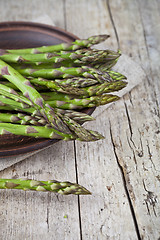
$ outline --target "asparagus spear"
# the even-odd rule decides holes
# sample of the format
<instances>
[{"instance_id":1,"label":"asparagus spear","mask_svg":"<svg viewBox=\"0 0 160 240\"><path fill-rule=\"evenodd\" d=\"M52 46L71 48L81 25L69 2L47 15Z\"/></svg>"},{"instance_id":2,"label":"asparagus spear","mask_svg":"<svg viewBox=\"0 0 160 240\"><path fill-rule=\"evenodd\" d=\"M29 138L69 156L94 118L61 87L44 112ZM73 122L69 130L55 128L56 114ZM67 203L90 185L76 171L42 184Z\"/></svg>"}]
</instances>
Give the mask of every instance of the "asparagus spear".
<instances>
[{"instance_id":1,"label":"asparagus spear","mask_svg":"<svg viewBox=\"0 0 160 240\"><path fill-rule=\"evenodd\" d=\"M72 98L77 96L79 98L85 98L89 96L97 95L97 96L102 94L121 90L122 89L127 85L127 82L120 80L119 81L111 82L106 82L102 84L96 84L92 86L81 88L69 88L67 92L66 88L65 88L61 90L60 89L56 91L52 92L43 92L41 93L43 97L44 98L49 100L53 99L56 100L62 100L62 98L60 97L64 96L68 97L68 95L74 95L76 96L71 96ZM50 82L50 87L51 87L51 83ZM51 88L52 91L53 89ZM41 82L40 83L41 85Z\"/></svg>"},{"instance_id":2,"label":"asparagus spear","mask_svg":"<svg viewBox=\"0 0 160 240\"><path fill-rule=\"evenodd\" d=\"M49 80L42 78L33 78L28 80L30 81L30 82L35 85L44 86L53 91L55 91L69 94L82 95L84 91L83 90L83 89L76 87L75 87L70 84L69 86L67 85L61 84L56 81ZM73 81L72 79L71 81Z\"/></svg>"},{"instance_id":3,"label":"asparagus spear","mask_svg":"<svg viewBox=\"0 0 160 240\"><path fill-rule=\"evenodd\" d=\"M43 125L47 125L47 121L44 118L40 117L38 119L38 115L37 117L33 117L33 116L22 113L12 114L14 113L0 113L0 122L3 122L8 123L6 122L13 123L19 123L23 125L31 124L32 125L39 125L37 126Z\"/></svg>"},{"instance_id":4,"label":"asparagus spear","mask_svg":"<svg viewBox=\"0 0 160 240\"><path fill-rule=\"evenodd\" d=\"M37 138L38 137L42 138L55 139L71 140L76 139L76 134L75 136L72 134L66 134L62 133L61 136L60 136L58 131L56 129L45 127L47 126L34 126L17 124L9 123L0 123L0 135L9 134L21 135L25 136L29 136Z\"/></svg>"},{"instance_id":5,"label":"asparagus spear","mask_svg":"<svg viewBox=\"0 0 160 240\"><path fill-rule=\"evenodd\" d=\"M35 111L34 108L29 108L25 109L21 108L18 109L18 106L15 108L8 105L3 104L5 103L0 102L0 110L7 111L9 112L0 113L0 121L5 122L11 122L25 124L29 123L35 125L40 125L38 124L46 125L47 123L45 119L41 116L37 116ZM87 121L91 121L95 119L91 116L82 112L72 110L62 109L56 108L55 110L57 114L59 114L62 116L67 116L75 121L76 121L81 124ZM13 111L14 110L21 111L21 113L9 113ZM25 112L29 113L31 115L26 115ZM23 112L25 113L22 113Z\"/></svg>"},{"instance_id":6,"label":"asparagus spear","mask_svg":"<svg viewBox=\"0 0 160 240\"><path fill-rule=\"evenodd\" d=\"M40 181L28 179L0 179L0 189L12 189L27 190L42 191L46 191L53 192L65 195L73 194L76 195L87 195L92 193L87 190L87 189L80 185L75 183L67 182L61 182L54 180L44 181Z\"/></svg>"},{"instance_id":7,"label":"asparagus spear","mask_svg":"<svg viewBox=\"0 0 160 240\"><path fill-rule=\"evenodd\" d=\"M61 136L57 130L46 126L36 126L24 125L8 123L0 123L0 135L11 134L27 136L36 137L34 138L39 138L57 139L70 140L89 141L96 141L104 138L102 135L95 131L92 131L84 129L83 131L87 130L86 131L87 135L77 134L79 129L76 129L76 133L72 134L66 134L61 132ZM82 128L82 127L77 124L78 127ZM74 129L72 126L70 127L73 129Z\"/></svg>"},{"instance_id":8,"label":"asparagus spear","mask_svg":"<svg viewBox=\"0 0 160 240\"><path fill-rule=\"evenodd\" d=\"M85 49L83 50L79 50L72 52L67 51L63 51L55 53L51 53L31 54L21 54L5 53L1 54L0 57L3 61L11 63L36 63L40 62L47 63L57 63L65 61L84 64L94 62L92 61L96 62L103 61L103 59L115 59L116 56L117 58L117 53L114 52L109 50L91 50Z\"/></svg>"},{"instance_id":9,"label":"asparagus spear","mask_svg":"<svg viewBox=\"0 0 160 240\"><path fill-rule=\"evenodd\" d=\"M32 62L21 63L23 62L17 63L10 63L11 66L17 70L20 69L30 68L35 69L47 69L58 68L62 66L67 67L78 67L82 66L82 62L81 64L80 59L78 62L74 61L65 60L62 62L53 63L35 62L30 63ZM109 51L112 53L110 54L108 53L107 57L99 58L100 59L94 58L92 62L90 60L87 65L91 66L95 68L101 69L102 72L102 69L105 71L109 69L116 64L121 54L119 52L115 52L108 50L104 50L108 52ZM77 52L78 54L78 51ZM102 65L102 68L101 67Z\"/></svg>"},{"instance_id":10,"label":"asparagus spear","mask_svg":"<svg viewBox=\"0 0 160 240\"><path fill-rule=\"evenodd\" d=\"M74 121L75 120L69 118L66 116L63 117L65 123L69 126L70 126L70 129L75 132L77 136L81 139L83 139L83 141L93 141L94 138L94 141L105 138L101 135L101 137L100 139L99 133L90 130L90 131L84 128L78 123Z\"/></svg>"},{"instance_id":11,"label":"asparagus spear","mask_svg":"<svg viewBox=\"0 0 160 240\"><path fill-rule=\"evenodd\" d=\"M21 123L19 124L25 125L29 124L34 125L45 125L49 126L48 125L45 119L41 117L28 115L24 113L9 113L11 112L3 113L1 111L0 116L0 122ZM91 121L95 119L91 116L82 112L81 112L70 110L56 109L57 114L60 114L68 117L76 121L80 124L82 124L87 121ZM7 110L12 111L13 109L9 107L6 107L6 105L3 109L0 105L0 110Z\"/></svg>"},{"instance_id":12,"label":"asparagus spear","mask_svg":"<svg viewBox=\"0 0 160 240\"><path fill-rule=\"evenodd\" d=\"M81 67L72 67L66 68L68 67L62 67L54 69L28 69L30 68L22 69L18 70L18 72L22 74L22 75L34 77L40 77L48 79L63 78L69 78L77 76L80 77L84 77L89 78L96 79L101 83L105 81L112 81L112 79L108 73L106 72L102 72L96 69L92 68L88 66L83 66Z\"/></svg>"},{"instance_id":13,"label":"asparagus spear","mask_svg":"<svg viewBox=\"0 0 160 240\"><path fill-rule=\"evenodd\" d=\"M0 52L0 54L7 53L40 53L53 52L57 52L63 50L75 50L81 48L87 48L104 41L110 36L108 35L98 35L96 36L92 36L86 39L78 39L73 42L69 43L62 43L57 45L45 46L40 47L36 48L23 49L5 50L2 49Z\"/></svg>"},{"instance_id":14,"label":"asparagus spear","mask_svg":"<svg viewBox=\"0 0 160 240\"><path fill-rule=\"evenodd\" d=\"M80 87L85 87L93 85L99 82L97 81L99 80L89 78L79 77L72 77L74 78L62 79L54 79L54 82L58 83L60 87L62 84L62 86L69 87L77 87L78 89L78 87L82 88Z\"/></svg>"},{"instance_id":15,"label":"asparagus spear","mask_svg":"<svg viewBox=\"0 0 160 240\"><path fill-rule=\"evenodd\" d=\"M73 99L65 101L59 100L47 101L47 103L51 106L55 108L66 109L80 109L93 107L107 104L114 101L116 101L120 98L118 96L109 94L105 94L98 96L94 96L83 99Z\"/></svg>"},{"instance_id":16,"label":"asparagus spear","mask_svg":"<svg viewBox=\"0 0 160 240\"><path fill-rule=\"evenodd\" d=\"M71 119L72 119L78 123L81 124L87 121L91 121L95 119L91 116L82 112L80 112L72 110L67 110L56 108L57 115L58 114L59 114L69 117Z\"/></svg>"}]
</instances>

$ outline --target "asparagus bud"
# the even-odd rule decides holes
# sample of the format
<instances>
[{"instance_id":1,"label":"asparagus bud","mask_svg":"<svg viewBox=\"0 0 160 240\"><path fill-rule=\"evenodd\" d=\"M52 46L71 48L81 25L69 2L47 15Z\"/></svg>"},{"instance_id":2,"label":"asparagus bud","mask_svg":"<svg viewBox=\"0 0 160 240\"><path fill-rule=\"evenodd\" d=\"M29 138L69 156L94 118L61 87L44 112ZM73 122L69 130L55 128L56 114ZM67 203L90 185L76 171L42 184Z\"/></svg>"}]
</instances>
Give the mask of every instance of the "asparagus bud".
<instances>
[{"instance_id":1,"label":"asparagus bud","mask_svg":"<svg viewBox=\"0 0 160 240\"><path fill-rule=\"evenodd\" d=\"M73 194L76 195L87 195L92 193L82 186L78 184L69 182L61 182L54 180L44 181L40 181L28 179L24 180L25 179L0 179L0 189L12 189L23 190L44 191L53 192L65 195Z\"/></svg>"}]
</instances>

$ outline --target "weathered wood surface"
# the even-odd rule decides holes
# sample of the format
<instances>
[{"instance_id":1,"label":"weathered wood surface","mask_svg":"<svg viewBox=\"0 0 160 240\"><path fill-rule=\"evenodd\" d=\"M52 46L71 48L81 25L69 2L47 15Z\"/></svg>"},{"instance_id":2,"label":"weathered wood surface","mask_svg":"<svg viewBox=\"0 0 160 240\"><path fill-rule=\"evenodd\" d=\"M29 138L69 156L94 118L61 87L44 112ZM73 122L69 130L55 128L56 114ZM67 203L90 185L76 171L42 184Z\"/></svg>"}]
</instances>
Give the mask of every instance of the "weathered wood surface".
<instances>
[{"instance_id":1,"label":"weathered wood surface","mask_svg":"<svg viewBox=\"0 0 160 240\"><path fill-rule=\"evenodd\" d=\"M88 128L97 130L105 135L105 140L94 143L66 142L59 142L47 149L0 172L0 177L8 178L15 177L25 177L37 179L51 179L76 181L85 186L93 192L92 196L63 196L47 193L39 193L4 190L0 190L0 239L50 239L71 239L75 240L80 239L110 239L134 239L160 239L160 167L159 163L160 155L160 127L160 115L159 111L160 95L159 71L160 67L159 59L160 45L160 29L159 25L160 19L160 2L155 0L135 0L131 1L125 0L108 1L102 0L58 0L34 0L30 1L18 0L14 1L6 0L0 0L0 6L1 10L0 21L25 20L35 19L46 14L51 18L55 25L64 28L80 37L87 37L93 34L110 33L111 39L100 45L103 48L108 47L112 49L117 49L119 41L121 51L142 66L147 75L146 79L138 86L109 108L103 107L97 108L93 115L97 118L95 122L86 124Z\"/></svg>"}]
</instances>

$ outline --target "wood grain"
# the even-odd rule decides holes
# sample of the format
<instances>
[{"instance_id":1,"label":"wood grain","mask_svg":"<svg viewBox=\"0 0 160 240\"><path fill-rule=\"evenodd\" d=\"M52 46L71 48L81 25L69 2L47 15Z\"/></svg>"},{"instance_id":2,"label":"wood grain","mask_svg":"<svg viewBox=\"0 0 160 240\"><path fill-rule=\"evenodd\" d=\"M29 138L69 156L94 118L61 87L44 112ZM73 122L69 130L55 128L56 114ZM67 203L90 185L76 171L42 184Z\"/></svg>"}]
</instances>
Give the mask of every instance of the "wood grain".
<instances>
[{"instance_id":1,"label":"wood grain","mask_svg":"<svg viewBox=\"0 0 160 240\"><path fill-rule=\"evenodd\" d=\"M43 193L34 193L5 190L1 191L0 200L0 239L61 239L73 240L82 239L110 240L160 239L160 208L159 204L160 198L159 190L160 186L160 169L159 165L160 153L160 141L159 134L160 118L159 109L160 93L159 72L160 68L159 59L160 34L159 19L160 2L155 0L135 0L131 1L123 0L110 1L100 0L69 0L51 1L31 0L29 5L25 0L12 1L6 0L0 0L0 7L3 11L0 17L0 21L13 20L27 20L46 13L57 25L66 29L79 37L87 37L93 34L109 33L112 37L98 47L117 49L119 41L121 51L142 66L147 75L146 80L127 94L123 98L108 109L104 107L98 108L93 114L96 118L95 122L86 124L87 128L97 130L105 135L105 140L94 143L67 142L60 142L49 148L1 172L0 177L26 177L38 179L51 179L77 181L93 192L92 196L77 197L73 196L68 197ZM21 10L23 5L23 13Z\"/></svg>"},{"instance_id":2,"label":"wood grain","mask_svg":"<svg viewBox=\"0 0 160 240\"><path fill-rule=\"evenodd\" d=\"M110 121L115 121L115 124L111 126L112 137L115 148L115 152L126 182L126 187L131 201L131 205L135 215L139 237L142 239L158 239L160 235L160 230L158 222L160 222L160 207L158 203L160 196L158 190L160 186L159 177L159 161L160 157L159 146L159 125L160 121L159 116L159 108L158 97L160 89L160 85L157 80L158 72L160 65L158 59L158 55L160 39L159 38L160 29L156 27L156 22L159 23L159 15L156 1L133 1L130 3L127 1L118 1L118 4L110 3L115 24L120 41L120 45L123 52L130 52L130 55L138 62L142 65L148 76L148 80L135 89L129 94L124 97L124 108L120 112L118 106L115 106L114 112L118 112L117 118L114 114L114 120L112 116ZM127 19L124 29L121 26L123 17ZM120 128L115 127L123 117L123 124ZM128 130L124 126L129 126ZM117 10L121 7L121 11ZM126 129L125 133L123 129Z\"/></svg>"}]
</instances>

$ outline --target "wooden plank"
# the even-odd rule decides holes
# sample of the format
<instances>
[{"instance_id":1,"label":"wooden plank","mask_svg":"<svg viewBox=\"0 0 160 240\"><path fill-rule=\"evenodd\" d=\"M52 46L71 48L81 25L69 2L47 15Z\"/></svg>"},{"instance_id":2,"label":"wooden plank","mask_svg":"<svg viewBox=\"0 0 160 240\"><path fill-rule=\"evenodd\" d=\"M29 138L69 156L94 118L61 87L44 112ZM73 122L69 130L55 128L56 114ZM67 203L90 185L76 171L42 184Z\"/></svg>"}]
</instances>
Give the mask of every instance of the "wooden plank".
<instances>
[{"instance_id":1,"label":"wooden plank","mask_svg":"<svg viewBox=\"0 0 160 240\"><path fill-rule=\"evenodd\" d=\"M114 122L111 126L111 130L113 143L117 155L117 159L121 167L126 182L126 186L130 197L137 224L138 231L141 239L158 239L160 235L160 230L159 226L160 218L160 207L158 203L160 199L159 189L160 185L159 176L159 160L160 156L159 147L159 127L160 121L159 116L158 95L160 88L159 82L157 81L159 73L158 48L160 41L159 37L160 29L157 27L159 23L159 18L158 7L156 1L130 1L125 0L117 2L110 1L110 5L116 27L120 41L122 52L128 53L141 63L148 75L145 82L135 89L129 94L124 97L124 107L120 109L118 105L114 105L114 116L110 116L110 122ZM124 28L122 26L123 22L125 22Z\"/></svg>"},{"instance_id":2,"label":"wooden plank","mask_svg":"<svg viewBox=\"0 0 160 240\"><path fill-rule=\"evenodd\" d=\"M155 1L135 1L119 0L110 2L110 7L119 38L122 51L141 64L148 75L147 81L134 90L109 109L100 108L95 111L96 121L85 125L89 128L97 130L105 135L106 139L95 143L82 143L76 142L75 149L72 143L57 142L53 147L45 150L43 154L40 153L0 173L0 177L27 177L39 179L47 179L52 178L52 173L59 180L66 180L75 181L77 175L79 183L86 186L93 192L92 196L79 197L80 225L79 220L77 197L73 196L66 197L43 193L20 192L7 190L1 191L0 222L0 239L7 239L116 239L137 239L134 223L136 224L139 239L158 239L160 235L159 230L160 211L158 203L160 197L158 191L160 183L158 160L160 156L159 149L160 144L159 137L159 83L158 79L159 69L158 61L159 41L159 3ZM0 21L11 20L28 20L39 17L42 13L47 13L57 26L63 27L80 37L87 37L93 34L110 33L111 39L100 45L101 48L117 48L117 43L106 5L106 1L95 0L83 1L74 0L60 1L45 1L37 0L28 2L20 0L15 1L1 0L0 6L3 10L0 17ZM74 151L76 151L77 174L75 171ZM64 22L64 8L66 24Z\"/></svg>"},{"instance_id":3,"label":"wooden plank","mask_svg":"<svg viewBox=\"0 0 160 240\"><path fill-rule=\"evenodd\" d=\"M0 239L40 239L72 239L75 235L77 240L80 238L79 225L79 220L77 200L77 196L63 196L52 193L29 192L6 190L1 190L0 201L1 202L0 211L1 215L0 220ZM56 179L62 181L68 180L76 183L74 159L74 152L73 145L69 142L60 142L55 144L51 147L43 151L43 154L39 153L1 172L0 173L0 178L27 178L39 180L43 180Z\"/></svg>"},{"instance_id":4,"label":"wooden plank","mask_svg":"<svg viewBox=\"0 0 160 240\"><path fill-rule=\"evenodd\" d=\"M122 177L121 172L118 166L110 134L110 124L109 120L110 116L114 115L114 110L110 109L106 110L106 107L102 107L95 110L93 116L97 116L95 122L85 124L86 128L96 130L104 134L106 140L99 141L95 143L84 143L76 142L75 148L76 152L76 160L78 172L78 180L87 186L93 193L89 199L82 196L80 198L80 208L82 232L82 239L137 239L135 228L129 204ZM111 34L111 38L99 46L102 48L110 47L109 48L117 49L117 43L105 1L73 1L70 0L66 2L66 10L67 12L66 17L67 29L78 35L80 37L87 37L92 34L100 34L107 33Z\"/></svg>"},{"instance_id":5,"label":"wooden plank","mask_svg":"<svg viewBox=\"0 0 160 240\"><path fill-rule=\"evenodd\" d=\"M26 240L32 239L36 240L43 239L53 240L60 239L73 239L76 235L76 239L80 239L79 217L78 208L78 201L77 196L60 196L56 194L32 192L1 190L0 199L0 239L28 239ZM13 178L26 177L41 180L55 179L63 181L66 180L76 182L75 167L75 162L73 142L61 142L63 141L57 143L40 153L37 154L11 167L0 173L0 177L7 178ZM2 0L0 3L0 9L3 9L2 13L0 17L0 21L5 21L24 20L29 21L33 19L36 19L43 15L46 19L46 13L56 25L63 28L65 27L63 1L59 1L57 5L57 0L50 0L44 1L40 0L32 1L19 0L15 1L6 1Z\"/></svg>"},{"instance_id":6,"label":"wooden plank","mask_svg":"<svg viewBox=\"0 0 160 240\"><path fill-rule=\"evenodd\" d=\"M29 2L24 0L18 0L14 1L6 0L1 0L0 3L1 9L3 9L1 12L0 21L30 21L38 19L42 17L46 17L47 19L46 25L47 24L48 24L49 17L56 26L64 28L65 24L63 10L63 2L62 0L57 4L57 0L46 0L46 2L45 2L41 0L29 0Z\"/></svg>"}]
</instances>

